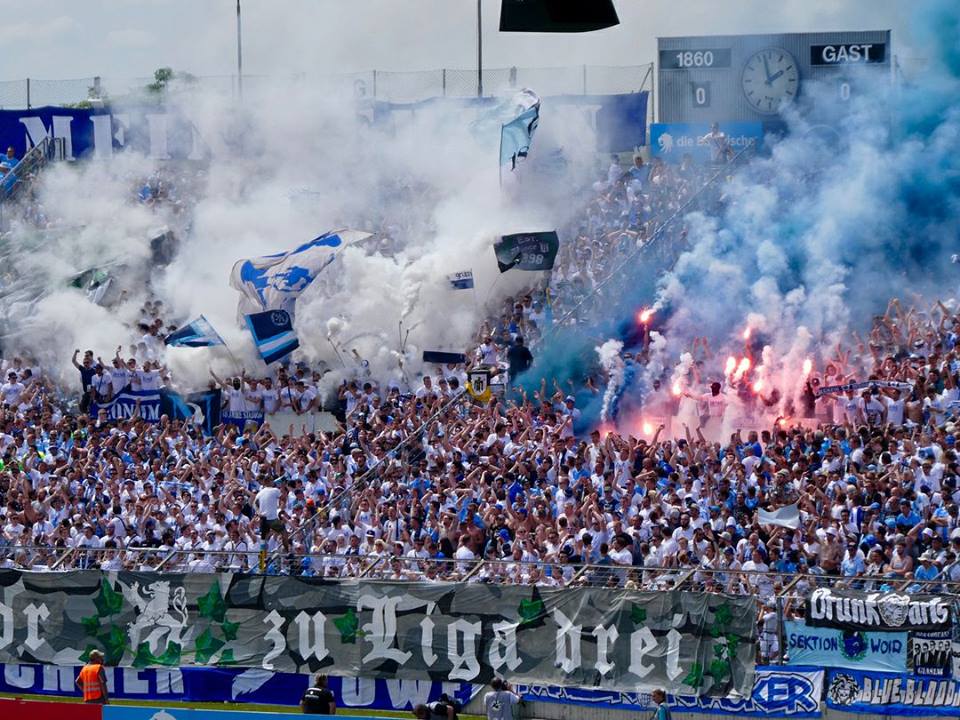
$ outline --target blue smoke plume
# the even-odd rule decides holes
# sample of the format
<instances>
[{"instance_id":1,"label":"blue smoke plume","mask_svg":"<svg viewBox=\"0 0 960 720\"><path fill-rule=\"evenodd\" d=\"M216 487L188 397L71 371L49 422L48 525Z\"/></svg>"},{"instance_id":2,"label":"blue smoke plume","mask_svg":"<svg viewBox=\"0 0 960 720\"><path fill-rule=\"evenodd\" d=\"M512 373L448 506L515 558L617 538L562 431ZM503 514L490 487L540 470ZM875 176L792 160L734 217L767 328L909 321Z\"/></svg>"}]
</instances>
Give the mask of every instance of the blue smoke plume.
<instances>
[{"instance_id":1,"label":"blue smoke plume","mask_svg":"<svg viewBox=\"0 0 960 720\"><path fill-rule=\"evenodd\" d=\"M848 110L832 122L837 136L829 143L798 110L787 114L789 133L763 156L754 159L728 182L721 213L697 212L686 217L689 244L671 271L660 275L658 269L635 265L595 307L592 322L554 332L540 350L530 379L544 375L577 380L591 372L597 360L592 348L610 337L624 338L637 309L653 300L670 309L656 318L669 341L673 363L696 336L707 335L721 365L728 349L744 347L740 336L748 320L772 347L777 366L770 371L773 380L795 376L808 352L821 363L837 342L852 344L852 332L868 329L872 316L883 312L890 298L943 297L956 292L958 266L949 261L960 240L960 4L944 0L917 4L916 33L931 54L929 67L911 82L873 82L861 77L861 94L851 100ZM597 422L601 396L582 396L584 426ZM807 87L807 98L824 104L833 88Z\"/></svg>"}]
</instances>

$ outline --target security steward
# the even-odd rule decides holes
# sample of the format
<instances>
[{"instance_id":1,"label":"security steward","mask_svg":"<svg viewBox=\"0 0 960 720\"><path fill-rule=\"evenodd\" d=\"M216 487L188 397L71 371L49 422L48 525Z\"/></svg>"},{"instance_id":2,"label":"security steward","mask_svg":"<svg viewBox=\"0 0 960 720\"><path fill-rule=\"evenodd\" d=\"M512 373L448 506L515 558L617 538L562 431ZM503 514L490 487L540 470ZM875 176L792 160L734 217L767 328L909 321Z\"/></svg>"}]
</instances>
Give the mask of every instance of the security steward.
<instances>
[{"instance_id":1,"label":"security steward","mask_svg":"<svg viewBox=\"0 0 960 720\"><path fill-rule=\"evenodd\" d=\"M87 704L108 704L108 695L106 675L103 665L103 655L100 651L94 650L90 653L88 663L82 668L76 681L77 686L83 694L83 702Z\"/></svg>"}]
</instances>

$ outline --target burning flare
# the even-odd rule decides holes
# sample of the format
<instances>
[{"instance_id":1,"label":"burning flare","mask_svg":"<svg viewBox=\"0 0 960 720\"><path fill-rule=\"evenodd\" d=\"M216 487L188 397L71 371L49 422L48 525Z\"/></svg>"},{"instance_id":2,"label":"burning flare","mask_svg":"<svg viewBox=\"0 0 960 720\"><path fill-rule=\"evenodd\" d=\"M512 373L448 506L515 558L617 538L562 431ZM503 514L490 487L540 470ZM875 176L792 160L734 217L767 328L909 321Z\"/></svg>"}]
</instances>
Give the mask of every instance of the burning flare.
<instances>
[{"instance_id":1,"label":"burning flare","mask_svg":"<svg viewBox=\"0 0 960 720\"><path fill-rule=\"evenodd\" d=\"M733 373L737 366L737 359L733 356L729 356L726 361L725 370L725 375L728 376Z\"/></svg>"},{"instance_id":2,"label":"burning flare","mask_svg":"<svg viewBox=\"0 0 960 720\"><path fill-rule=\"evenodd\" d=\"M744 330L743 335L743 339L745 340L749 340L751 336L752 330L749 326Z\"/></svg>"},{"instance_id":3,"label":"burning flare","mask_svg":"<svg viewBox=\"0 0 960 720\"><path fill-rule=\"evenodd\" d=\"M736 368L736 372L734 378L738 380L749 370L751 366L751 360L747 357L743 357L740 361Z\"/></svg>"},{"instance_id":4,"label":"burning flare","mask_svg":"<svg viewBox=\"0 0 960 720\"><path fill-rule=\"evenodd\" d=\"M672 394L675 396L680 396L682 392L681 385L679 379L673 383L672 390Z\"/></svg>"},{"instance_id":5,"label":"burning flare","mask_svg":"<svg viewBox=\"0 0 960 720\"><path fill-rule=\"evenodd\" d=\"M809 376L812 370L813 364L811 358L806 358L803 363L803 377Z\"/></svg>"},{"instance_id":6,"label":"burning flare","mask_svg":"<svg viewBox=\"0 0 960 720\"><path fill-rule=\"evenodd\" d=\"M649 321L653 314L653 310L649 308L644 308L646 309L641 310L638 316L639 322L645 324Z\"/></svg>"}]
</instances>

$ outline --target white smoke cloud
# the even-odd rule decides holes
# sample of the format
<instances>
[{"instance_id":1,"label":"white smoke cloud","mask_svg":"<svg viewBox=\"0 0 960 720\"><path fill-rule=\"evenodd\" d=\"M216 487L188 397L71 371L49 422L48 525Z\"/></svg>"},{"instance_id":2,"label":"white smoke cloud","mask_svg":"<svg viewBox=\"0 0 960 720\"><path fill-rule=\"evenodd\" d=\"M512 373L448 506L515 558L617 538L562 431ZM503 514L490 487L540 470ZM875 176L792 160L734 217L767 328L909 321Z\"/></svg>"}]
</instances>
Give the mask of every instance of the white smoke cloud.
<instances>
[{"instance_id":1,"label":"white smoke cloud","mask_svg":"<svg viewBox=\"0 0 960 720\"><path fill-rule=\"evenodd\" d=\"M111 162L84 162L75 167L56 167L43 174L37 192L62 231L59 243L30 256L31 267L44 267L42 314L11 319L19 346L45 355L65 378L73 373L62 347L78 345L110 356L118 343L125 346L139 334L133 326L148 284L179 322L204 314L223 335L232 353L184 351L169 353L169 365L184 386L206 383L208 364L224 375L237 371L237 361L252 370L260 365L246 330L237 322L238 293L228 286L229 271L239 259L283 251L331 229L351 227L376 233L374 240L344 250L297 302L296 325L302 344L298 356L344 373L356 371L355 354L367 361L373 376L401 380L419 371L421 350L465 350L473 340L484 316L540 276L530 273L499 274L491 244L502 233L559 227L576 206L568 195L582 183L571 177L543 183L521 167L510 190L501 192L498 162L499 124L471 123L471 111L438 102L382 127L358 121L358 107L351 95L290 83L271 86L239 107L224 97L178 87L168 100L168 107L193 122L211 156L201 174L195 166L174 167L174 174L189 177L192 208L189 227L182 230L180 252L166 270L149 272L149 239L155 229L184 223L169 210L152 211L134 201L135 181L155 172L154 162L131 151L116 154ZM121 274L133 288L127 303L108 314L65 285L70 275L116 258L125 268ZM562 146L574 174L589 165L593 136L585 120L545 116L530 156ZM476 290L452 293L446 275L472 268ZM50 318L63 318L54 342L48 332ZM16 242L25 242L27 231L17 231Z\"/></svg>"},{"instance_id":2,"label":"white smoke cloud","mask_svg":"<svg viewBox=\"0 0 960 720\"><path fill-rule=\"evenodd\" d=\"M595 348L601 365L607 377L607 383L604 393L600 419L604 422L609 421L613 404L624 382L624 361L621 355L623 348L623 342L615 339L609 339L600 346Z\"/></svg>"}]
</instances>

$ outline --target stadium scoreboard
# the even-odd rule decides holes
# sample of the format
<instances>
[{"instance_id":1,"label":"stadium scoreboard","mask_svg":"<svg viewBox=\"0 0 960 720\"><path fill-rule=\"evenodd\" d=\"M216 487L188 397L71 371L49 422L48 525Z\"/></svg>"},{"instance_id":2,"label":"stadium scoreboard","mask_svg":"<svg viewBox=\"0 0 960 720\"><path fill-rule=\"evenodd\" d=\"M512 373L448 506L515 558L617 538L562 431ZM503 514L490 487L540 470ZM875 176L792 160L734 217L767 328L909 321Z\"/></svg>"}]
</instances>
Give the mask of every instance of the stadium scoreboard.
<instances>
[{"instance_id":1,"label":"stadium scoreboard","mask_svg":"<svg viewBox=\"0 0 960 720\"><path fill-rule=\"evenodd\" d=\"M890 30L813 33L658 38L658 114L660 123L761 122L765 124L775 123L784 106L800 103L801 110L825 121L838 114L870 79L889 81L891 59ZM815 87L816 92L804 92Z\"/></svg>"}]
</instances>

